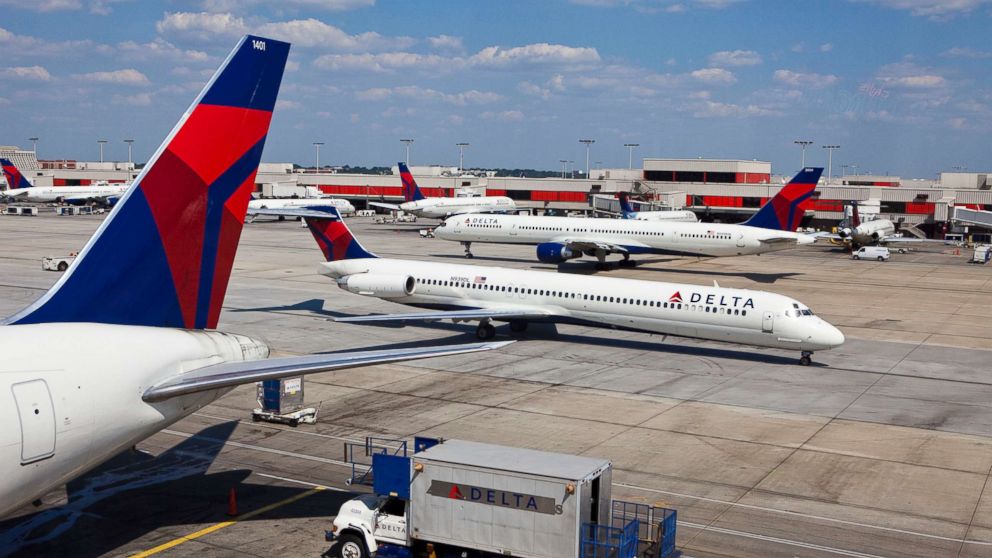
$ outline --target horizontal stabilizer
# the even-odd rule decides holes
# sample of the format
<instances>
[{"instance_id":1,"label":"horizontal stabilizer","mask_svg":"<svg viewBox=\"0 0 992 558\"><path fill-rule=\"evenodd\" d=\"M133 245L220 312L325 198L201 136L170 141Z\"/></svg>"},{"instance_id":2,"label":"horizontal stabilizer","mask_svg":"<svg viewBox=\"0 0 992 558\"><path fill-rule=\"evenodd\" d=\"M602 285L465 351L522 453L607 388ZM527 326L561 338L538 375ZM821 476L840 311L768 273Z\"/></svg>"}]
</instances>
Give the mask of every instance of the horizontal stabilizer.
<instances>
[{"instance_id":1,"label":"horizontal stabilizer","mask_svg":"<svg viewBox=\"0 0 992 558\"><path fill-rule=\"evenodd\" d=\"M368 202L368 205L394 210L401 210L400 206L395 204L390 204L382 202Z\"/></svg>"},{"instance_id":2,"label":"horizontal stabilizer","mask_svg":"<svg viewBox=\"0 0 992 558\"><path fill-rule=\"evenodd\" d=\"M365 351L277 358L254 361L226 363L208 366L170 379L151 387L141 396L145 402L156 402L183 395L285 377L419 359L453 355L498 349L514 341L498 342L435 346L419 348L391 350Z\"/></svg>"},{"instance_id":3,"label":"horizontal stabilizer","mask_svg":"<svg viewBox=\"0 0 992 558\"><path fill-rule=\"evenodd\" d=\"M537 319L551 315L552 313L531 308L485 308L483 309L474 309L447 311L421 312L393 314L385 314L336 318L331 319L337 322L376 322L399 321L433 321L449 319L453 320L500 319Z\"/></svg>"},{"instance_id":4,"label":"horizontal stabilizer","mask_svg":"<svg viewBox=\"0 0 992 558\"><path fill-rule=\"evenodd\" d=\"M319 209L303 207L301 208L260 208L259 209L249 208L247 214L255 216L271 216L296 217L320 219L330 219L334 215L327 211L322 211Z\"/></svg>"}]
</instances>

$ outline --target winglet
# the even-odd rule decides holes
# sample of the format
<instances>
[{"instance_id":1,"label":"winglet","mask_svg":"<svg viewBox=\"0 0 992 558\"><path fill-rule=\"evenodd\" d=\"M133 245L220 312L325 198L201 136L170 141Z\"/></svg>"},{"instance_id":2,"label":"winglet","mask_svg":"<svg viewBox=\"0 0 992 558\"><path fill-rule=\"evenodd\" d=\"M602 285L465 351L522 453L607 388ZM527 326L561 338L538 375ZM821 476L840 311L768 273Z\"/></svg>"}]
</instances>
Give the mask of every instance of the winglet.
<instances>
[{"instance_id":1,"label":"winglet","mask_svg":"<svg viewBox=\"0 0 992 558\"><path fill-rule=\"evenodd\" d=\"M149 161L135 181L59 282L30 307L9 319L6 323L87 322L200 329L216 327L269 125L290 47L288 43L252 36L244 36Z\"/></svg>"},{"instance_id":2,"label":"winglet","mask_svg":"<svg viewBox=\"0 0 992 558\"><path fill-rule=\"evenodd\" d=\"M377 258L375 254L365 249L353 235L335 207L315 206L306 208L309 215L304 216L306 223L327 261L336 261L350 259Z\"/></svg>"},{"instance_id":3,"label":"winglet","mask_svg":"<svg viewBox=\"0 0 992 558\"><path fill-rule=\"evenodd\" d=\"M8 189L15 189L28 188L33 186L31 182L22 174L13 162L5 158L0 158L0 166L2 166L2 172L7 183Z\"/></svg>"},{"instance_id":4,"label":"winglet","mask_svg":"<svg viewBox=\"0 0 992 558\"><path fill-rule=\"evenodd\" d=\"M413 201L418 201L425 198L413 177L407 165L399 161L398 166L401 178L403 195L406 202Z\"/></svg>"},{"instance_id":5,"label":"winglet","mask_svg":"<svg viewBox=\"0 0 992 558\"><path fill-rule=\"evenodd\" d=\"M818 167L805 167L754 215L742 224L754 227L795 232L804 216L805 209L812 197L823 169Z\"/></svg>"}]
</instances>

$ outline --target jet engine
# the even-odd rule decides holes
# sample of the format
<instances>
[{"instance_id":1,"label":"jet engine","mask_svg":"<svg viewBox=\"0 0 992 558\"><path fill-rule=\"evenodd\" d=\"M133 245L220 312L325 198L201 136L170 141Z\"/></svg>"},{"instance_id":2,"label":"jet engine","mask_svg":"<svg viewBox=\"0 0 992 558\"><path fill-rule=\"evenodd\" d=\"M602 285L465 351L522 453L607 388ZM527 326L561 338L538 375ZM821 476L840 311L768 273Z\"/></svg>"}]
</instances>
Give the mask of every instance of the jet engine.
<instances>
[{"instance_id":1,"label":"jet engine","mask_svg":"<svg viewBox=\"0 0 992 558\"><path fill-rule=\"evenodd\" d=\"M337 281L339 287L355 294L388 298L402 297L411 295L415 290L415 279L408 275L362 274L354 274L342 278Z\"/></svg>"},{"instance_id":2,"label":"jet engine","mask_svg":"<svg viewBox=\"0 0 992 558\"><path fill-rule=\"evenodd\" d=\"M562 244L553 242L543 243L537 245L537 257L541 262L548 263L561 263L571 259L580 257L581 253L574 252L566 246Z\"/></svg>"}]
</instances>

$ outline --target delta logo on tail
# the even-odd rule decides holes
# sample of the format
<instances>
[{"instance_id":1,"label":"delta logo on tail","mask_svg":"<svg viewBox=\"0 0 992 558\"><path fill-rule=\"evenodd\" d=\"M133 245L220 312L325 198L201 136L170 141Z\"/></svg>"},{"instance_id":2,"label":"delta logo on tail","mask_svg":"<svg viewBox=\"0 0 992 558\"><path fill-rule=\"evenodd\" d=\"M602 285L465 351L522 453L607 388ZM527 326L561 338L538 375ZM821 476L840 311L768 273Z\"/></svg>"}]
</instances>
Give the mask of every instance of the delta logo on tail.
<instances>
[{"instance_id":1,"label":"delta logo on tail","mask_svg":"<svg viewBox=\"0 0 992 558\"><path fill-rule=\"evenodd\" d=\"M425 198L415 181L406 163L400 162L398 166L402 183L402 190L404 201L408 202L421 200Z\"/></svg>"},{"instance_id":2,"label":"delta logo on tail","mask_svg":"<svg viewBox=\"0 0 992 558\"><path fill-rule=\"evenodd\" d=\"M309 217L305 218L306 223L327 261L338 261L348 259L375 258L376 256L364 249L354 237L348 228L343 222L339 212L334 207L322 206L314 206L307 209L328 214L326 218Z\"/></svg>"},{"instance_id":3,"label":"delta logo on tail","mask_svg":"<svg viewBox=\"0 0 992 558\"><path fill-rule=\"evenodd\" d=\"M795 232L799 226L807 207L810 203L823 169L818 167L807 167L802 170L753 216L742 224L755 227Z\"/></svg>"},{"instance_id":4,"label":"delta logo on tail","mask_svg":"<svg viewBox=\"0 0 992 558\"><path fill-rule=\"evenodd\" d=\"M289 50L289 43L246 36L168 137L57 286L42 299L11 320L16 324L82 321L124 325L141 325L199 329L216 327L269 125ZM201 236L190 237L190 230L203 231ZM152 293L175 293L172 297ZM126 282L129 289L116 288Z\"/></svg>"},{"instance_id":5,"label":"delta logo on tail","mask_svg":"<svg viewBox=\"0 0 992 558\"><path fill-rule=\"evenodd\" d=\"M3 174L8 186L8 189L13 189L28 188L33 186L31 182L22 174L13 162L5 158L0 158L0 166L2 166Z\"/></svg>"}]
</instances>

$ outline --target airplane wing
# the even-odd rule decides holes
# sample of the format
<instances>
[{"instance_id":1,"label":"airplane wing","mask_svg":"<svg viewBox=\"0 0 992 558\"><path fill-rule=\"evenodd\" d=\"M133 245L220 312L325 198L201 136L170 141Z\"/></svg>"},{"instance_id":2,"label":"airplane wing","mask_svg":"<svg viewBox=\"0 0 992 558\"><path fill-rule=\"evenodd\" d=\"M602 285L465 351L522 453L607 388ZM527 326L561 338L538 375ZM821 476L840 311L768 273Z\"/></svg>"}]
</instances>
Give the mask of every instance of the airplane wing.
<instances>
[{"instance_id":1,"label":"airplane wing","mask_svg":"<svg viewBox=\"0 0 992 558\"><path fill-rule=\"evenodd\" d=\"M767 244L798 244L798 239L794 237L784 237L772 236L758 239L760 243Z\"/></svg>"},{"instance_id":2,"label":"airplane wing","mask_svg":"<svg viewBox=\"0 0 992 558\"><path fill-rule=\"evenodd\" d=\"M380 207L393 210L401 210L401 207L399 205L380 202L368 202L369 205Z\"/></svg>"},{"instance_id":3,"label":"airplane wing","mask_svg":"<svg viewBox=\"0 0 992 558\"><path fill-rule=\"evenodd\" d=\"M489 308L446 311L420 312L393 314L385 314L336 318L330 318L336 322L365 322L388 321L435 321L448 319L455 320L471 320L491 318L496 319L536 319L552 315L552 312L530 308L498 307L500 308Z\"/></svg>"},{"instance_id":4,"label":"airplane wing","mask_svg":"<svg viewBox=\"0 0 992 558\"><path fill-rule=\"evenodd\" d=\"M559 237L551 240L551 242L560 243L575 252L582 252L598 250L602 250L608 253L627 253L628 251L626 247L614 243L592 238L583 238Z\"/></svg>"},{"instance_id":5,"label":"airplane wing","mask_svg":"<svg viewBox=\"0 0 992 558\"><path fill-rule=\"evenodd\" d=\"M514 341L446 345L408 349L348 352L336 354L326 354L276 358L253 361L225 363L207 366L175 377L148 388L141 397L145 402L158 402L177 396L260 381L285 377L418 359L453 355L498 349Z\"/></svg>"},{"instance_id":6,"label":"airplane wing","mask_svg":"<svg viewBox=\"0 0 992 558\"><path fill-rule=\"evenodd\" d=\"M879 242L883 244L910 243L943 243L943 240L931 239L925 239L913 237L906 237L899 235L892 235L880 239Z\"/></svg>"},{"instance_id":7,"label":"airplane wing","mask_svg":"<svg viewBox=\"0 0 992 558\"><path fill-rule=\"evenodd\" d=\"M835 233L818 232L811 235L817 240L840 241L848 240Z\"/></svg>"}]
</instances>

